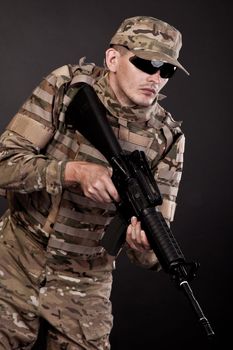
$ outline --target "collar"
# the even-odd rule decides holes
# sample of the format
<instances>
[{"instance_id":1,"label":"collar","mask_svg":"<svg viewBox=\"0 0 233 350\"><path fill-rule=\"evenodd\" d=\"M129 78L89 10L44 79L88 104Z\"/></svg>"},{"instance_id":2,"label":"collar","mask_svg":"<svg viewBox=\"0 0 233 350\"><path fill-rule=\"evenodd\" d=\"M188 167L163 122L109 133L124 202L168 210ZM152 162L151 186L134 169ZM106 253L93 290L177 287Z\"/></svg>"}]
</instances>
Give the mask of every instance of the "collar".
<instances>
[{"instance_id":1,"label":"collar","mask_svg":"<svg viewBox=\"0 0 233 350\"><path fill-rule=\"evenodd\" d=\"M109 83L108 74L107 70L104 75L97 79L93 86L99 98L106 108L110 113L112 115L117 118L123 119L127 119L128 122L133 121L143 122L143 123L147 122L156 114L157 106L157 101L163 97L161 95L157 97L151 106L147 107L143 107L135 105L136 106L121 106L114 93Z\"/></svg>"}]
</instances>

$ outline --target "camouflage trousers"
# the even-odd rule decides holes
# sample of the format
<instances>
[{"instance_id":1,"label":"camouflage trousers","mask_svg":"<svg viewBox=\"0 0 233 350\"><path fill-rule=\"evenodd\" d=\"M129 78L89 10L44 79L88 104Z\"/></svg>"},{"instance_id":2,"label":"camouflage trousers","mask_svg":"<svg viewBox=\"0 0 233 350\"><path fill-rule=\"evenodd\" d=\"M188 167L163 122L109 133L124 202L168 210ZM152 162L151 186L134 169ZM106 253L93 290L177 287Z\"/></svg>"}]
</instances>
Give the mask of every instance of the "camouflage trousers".
<instances>
[{"instance_id":1,"label":"camouflage trousers","mask_svg":"<svg viewBox=\"0 0 233 350\"><path fill-rule=\"evenodd\" d=\"M110 349L109 340L109 335L112 325L111 303L109 299L112 285L112 271L96 271L78 272L67 274L51 268L46 259L46 250L44 246L31 238L22 228L14 223L11 218L5 217L0 222L0 350L19 349L32 349L37 337L41 318L48 321L47 343L46 350L60 349L64 350L91 349L106 350Z\"/></svg>"}]
</instances>

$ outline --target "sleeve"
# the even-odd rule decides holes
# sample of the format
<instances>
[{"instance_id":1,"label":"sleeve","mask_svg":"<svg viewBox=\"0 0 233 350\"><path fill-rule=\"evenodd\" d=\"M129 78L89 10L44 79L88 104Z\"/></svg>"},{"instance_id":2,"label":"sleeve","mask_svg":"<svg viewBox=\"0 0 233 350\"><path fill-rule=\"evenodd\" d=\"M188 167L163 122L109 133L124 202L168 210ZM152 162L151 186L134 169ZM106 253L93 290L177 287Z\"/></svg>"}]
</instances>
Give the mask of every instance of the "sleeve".
<instances>
[{"instance_id":1,"label":"sleeve","mask_svg":"<svg viewBox=\"0 0 233 350\"><path fill-rule=\"evenodd\" d=\"M46 189L48 193L56 195L62 191L62 173L64 166L64 162L59 162L43 155L42 150L53 136L56 129L54 117L55 115L55 107L57 107L60 96L60 77L57 71L54 71L43 80L26 101L8 125L5 132L0 136L0 187L7 190L12 190L17 192L26 193Z\"/></svg>"},{"instance_id":2,"label":"sleeve","mask_svg":"<svg viewBox=\"0 0 233 350\"><path fill-rule=\"evenodd\" d=\"M143 252L136 251L135 249L132 249L126 242L125 247L126 253L130 261L134 264L138 266L146 269L150 269L156 271L162 270L159 262L154 252L151 250Z\"/></svg>"},{"instance_id":3,"label":"sleeve","mask_svg":"<svg viewBox=\"0 0 233 350\"><path fill-rule=\"evenodd\" d=\"M172 146L169 151L164 158L160 161L155 170L155 177L163 199L163 203L159 208L165 219L169 225L174 219L176 204L177 196L182 174L183 168L183 159L185 142L185 138L183 134L181 134Z\"/></svg>"}]
</instances>

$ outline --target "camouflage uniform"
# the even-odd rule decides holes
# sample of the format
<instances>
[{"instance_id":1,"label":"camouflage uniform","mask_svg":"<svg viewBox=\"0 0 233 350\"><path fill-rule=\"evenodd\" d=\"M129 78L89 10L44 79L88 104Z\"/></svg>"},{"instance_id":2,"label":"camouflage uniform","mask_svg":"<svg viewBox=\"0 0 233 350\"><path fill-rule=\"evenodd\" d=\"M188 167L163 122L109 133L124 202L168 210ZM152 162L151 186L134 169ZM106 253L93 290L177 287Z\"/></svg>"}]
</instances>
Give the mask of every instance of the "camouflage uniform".
<instances>
[{"instance_id":1,"label":"camouflage uniform","mask_svg":"<svg viewBox=\"0 0 233 350\"><path fill-rule=\"evenodd\" d=\"M130 151L136 148L145 151L164 199L161 210L168 221L173 220L183 161L184 137L180 129L180 124L172 119L171 115L162 108L156 99L151 107L144 108L134 107L121 107L108 84L108 74L106 70L80 60L78 66L66 65L54 71L41 82L10 123L0 139L0 168L1 174L0 187L7 190L9 208L2 218L0 225L0 349L30 349L37 338L40 317L45 318L50 325L47 345L47 349L97 349L102 350L110 348L108 337L112 326L111 304L109 300L112 282L112 273L115 258L108 255L106 251L99 245L99 241L115 212L115 205L97 203L85 197L79 185L69 186L64 183L64 171L67 161L76 159L107 165L107 161L81 134L67 126L65 120L65 112L72 98L77 92L77 85L81 80L92 84L100 99L106 108L109 121L123 148ZM159 264L153 252L139 253L126 246L128 256L135 263L147 268L158 269Z\"/></svg>"}]
</instances>

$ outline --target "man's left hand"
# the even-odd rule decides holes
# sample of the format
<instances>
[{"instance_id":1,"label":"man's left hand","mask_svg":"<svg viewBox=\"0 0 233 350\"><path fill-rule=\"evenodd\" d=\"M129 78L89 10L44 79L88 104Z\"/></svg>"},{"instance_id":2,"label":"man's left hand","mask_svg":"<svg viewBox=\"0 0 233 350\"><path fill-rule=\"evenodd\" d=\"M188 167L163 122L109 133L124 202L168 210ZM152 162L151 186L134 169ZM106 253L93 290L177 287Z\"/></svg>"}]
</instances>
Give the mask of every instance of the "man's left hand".
<instances>
[{"instance_id":1,"label":"man's left hand","mask_svg":"<svg viewBox=\"0 0 233 350\"><path fill-rule=\"evenodd\" d=\"M126 240L129 245L131 248L141 252L144 252L150 250L151 248L148 241L144 230L141 229L141 222L137 220L137 218L136 217L132 217L131 220L131 224L128 226L126 234Z\"/></svg>"}]
</instances>

